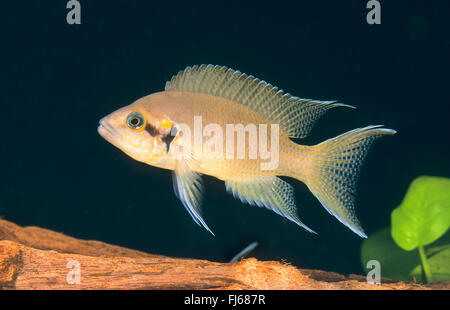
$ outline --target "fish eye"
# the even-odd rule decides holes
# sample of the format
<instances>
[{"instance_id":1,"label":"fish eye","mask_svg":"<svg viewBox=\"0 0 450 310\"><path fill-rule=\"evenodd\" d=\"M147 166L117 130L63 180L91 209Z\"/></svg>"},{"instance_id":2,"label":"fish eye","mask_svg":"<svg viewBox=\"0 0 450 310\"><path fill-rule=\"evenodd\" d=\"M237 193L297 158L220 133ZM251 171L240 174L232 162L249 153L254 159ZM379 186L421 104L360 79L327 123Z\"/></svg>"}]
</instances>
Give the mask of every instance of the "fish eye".
<instances>
[{"instance_id":1,"label":"fish eye","mask_svg":"<svg viewBox=\"0 0 450 310\"><path fill-rule=\"evenodd\" d=\"M128 115L126 123L129 128L135 130L142 128L145 122L144 117L138 112L133 112Z\"/></svg>"}]
</instances>

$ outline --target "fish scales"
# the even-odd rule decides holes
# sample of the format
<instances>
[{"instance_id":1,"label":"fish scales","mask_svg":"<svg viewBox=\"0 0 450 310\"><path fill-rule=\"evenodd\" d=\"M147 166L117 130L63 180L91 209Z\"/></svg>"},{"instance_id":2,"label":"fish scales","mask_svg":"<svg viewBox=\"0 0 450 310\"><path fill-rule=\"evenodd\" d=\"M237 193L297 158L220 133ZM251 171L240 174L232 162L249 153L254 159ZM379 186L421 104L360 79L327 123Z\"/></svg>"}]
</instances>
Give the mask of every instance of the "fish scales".
<instances>
[{"instance_id":1,"label":"fish scales","mask_svg":"<svg viewBox=\"0 0 450 310\"><path fill-rule=\"evenodd\" d=\"M205 94L188 92L160 92L141 99L135 104L137 108L162 118L169 118L177 123L187 124L190 128L194 128L194 116L200 116L203 124L216 124L221 127L223 132L226 133L226 124L241 124L245 127L249 124L264 124L268 126L267 135L270 136L270 122L257 113L244 106L236 104L226 99ZM199 159L202 163L202 170L198 172L216 177L220 179L255 177L273 175L273 171L264 170L260 169L260 159L249 159L249 139L245 139L245 152L244 159L235 158L229 159L224 158L226 149L226 139L222 142L223 156L212 156L206 153L207 160ZM290 163L297 164L303 160L292 154L301 152L307 154L307 147L293 143L281 129L279 138L280 162L277 174L291 177L306 169L307 158L299 167L304 169L293 169ZM210 137L202 136L202 147ZM192 149L196 148L192 135L190 142ZM237 137L235 133L232 144L237 145ZM270 140L268 139L268 152L270 152ZM175 156L172 152L167 156ZM167 167L172 170L176 167Z\"/></svg>"}]
</instances>

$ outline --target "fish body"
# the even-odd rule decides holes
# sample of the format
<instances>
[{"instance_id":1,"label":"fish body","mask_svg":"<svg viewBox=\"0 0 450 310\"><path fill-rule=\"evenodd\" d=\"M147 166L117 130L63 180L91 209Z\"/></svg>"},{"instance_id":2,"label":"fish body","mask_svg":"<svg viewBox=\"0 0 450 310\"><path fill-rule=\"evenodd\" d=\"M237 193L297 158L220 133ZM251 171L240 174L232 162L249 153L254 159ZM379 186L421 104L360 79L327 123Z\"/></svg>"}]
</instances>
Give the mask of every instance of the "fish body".
<instances>
[{"instance_id":1,"label":"fish body","mask_svg":"<svg viewBox=\"0 0 450 310\"><path fill-rule=\"evenodd\" d=\"M268 126L268 134L270 134L270 127L271 123L255 112L241 105L237 105L228 100L206 94L186 92L159 92L140 99L128 107L127 110L140 111L145 115L151 115L156 119L167 119L176 124L185 124L190 128L194 128L194 117L201 117L201 130L205 130L203 125L212 124L220 125L221 131L225 134L227 125L242 124L244 128L250 124L264 124ZM296 144L282 131L279 134L280 163L276 171L260 169L260 158L249 159L249 139L245 139L244 155L242 159L234 157L230 159L225 158L224 153L214 156L210 153L203 152L203 147L210 137L202 135L202 143L195 145L192 134L189 143L193 152L199 151L200 157L196 160L202 164L194 167L195 172L210 175L222 180L279 175L294 177L307 170L307 157L308 147ZM142 162L158 167L171 170L176 170L177 164L176 155L173 147L159 160L146 156L149 152L142 152ZM296 162L304 164L299 170L291 165ZM223 139L222 150L226 151L226 139ZM177 139L171 146L175 145L180 141ZM237 144L237 135L233 142ZM196 149L201 147L201 152ZM305 155L299 156L299 152Z\"/></svg>"},{"instance_id":2,"label":"fish body","mask_svg":"<svg viewBox=\"0 0 450 310\"><path fill-rule=\"evenodd\" d=\"M307 146L294 143L290 138L302 138L308 135L315 121L330 108L342 106L351 107L332 101L319 101L294 97L265 82L225 67L206 65L187 67L166 84L165 91L149 95L104 117L100 122L98 132L107 140L133 158L144 163L173 171L174 186L175 192L196 223L204 227L212 233L201 215L202 186L201 175L206 174L225 181L227 190L244 202L268 208L285 217L309 231L314 232L301 222L297 214L292 186L278 177L290 177L303 181L327 210L358 235L366 237L354 213L354 195L358 170L372 141L381 136L396 133L392 130L373 126L354 130L314 146Z\"/></svg>"}]
</instances>

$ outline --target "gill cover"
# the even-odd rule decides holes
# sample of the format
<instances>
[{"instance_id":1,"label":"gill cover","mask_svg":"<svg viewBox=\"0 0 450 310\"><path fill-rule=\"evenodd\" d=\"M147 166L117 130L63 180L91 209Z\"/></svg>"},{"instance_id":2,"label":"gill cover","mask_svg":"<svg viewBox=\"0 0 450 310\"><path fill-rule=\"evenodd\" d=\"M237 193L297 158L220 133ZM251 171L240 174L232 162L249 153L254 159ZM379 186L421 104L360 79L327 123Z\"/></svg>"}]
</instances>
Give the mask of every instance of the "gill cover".
<instances>
[{"instance_id":1,"label":"gill cover","mask_svg":"<svg viewBox=\"0 0 450 310\"><path fill-rule=\"evenodd\" d=\"M145 130L148 134L153 140L152 159L157 162L160 159L169 152L172 141L176 138L177 131L174 122L168 118L158 119L148 116L146 121L142 126L142 130ZM132 122L137 117L135 113L131 113L128 118ZM130 124L129 127L134 126L133 124ZM136 123L140 121L137 119ZM128 119L127 122L128 125Z\"/></svg>"}]
</instances>

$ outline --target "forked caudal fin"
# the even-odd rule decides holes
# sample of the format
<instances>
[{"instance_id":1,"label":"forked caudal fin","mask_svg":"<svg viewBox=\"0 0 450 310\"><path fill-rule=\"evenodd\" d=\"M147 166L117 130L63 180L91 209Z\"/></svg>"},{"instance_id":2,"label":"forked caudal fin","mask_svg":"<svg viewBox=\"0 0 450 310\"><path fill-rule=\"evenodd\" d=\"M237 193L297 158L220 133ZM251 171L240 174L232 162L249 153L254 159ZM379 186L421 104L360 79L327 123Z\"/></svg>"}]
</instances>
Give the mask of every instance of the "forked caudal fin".
<instances>
[{"instance_id":1,"label":"forked caudal fin","mask_svg":"<svg viewBox=\"0 0 450 310\"><path fill-rule=\"evenodd\" d=\"M370 126L353 130L331 139L325 141L313 147L313 163L312 170L306 179L306 184L311 191L318 199L326 210L333 215L340 221L358 235L365 238L367 237L362 228L355 214L354 207L356 181L359 173L360 167L372 142L377 138L382 136L396 134L395 130L383 128L380 125L376 126Z\"/></svg>"}]
</instances>

